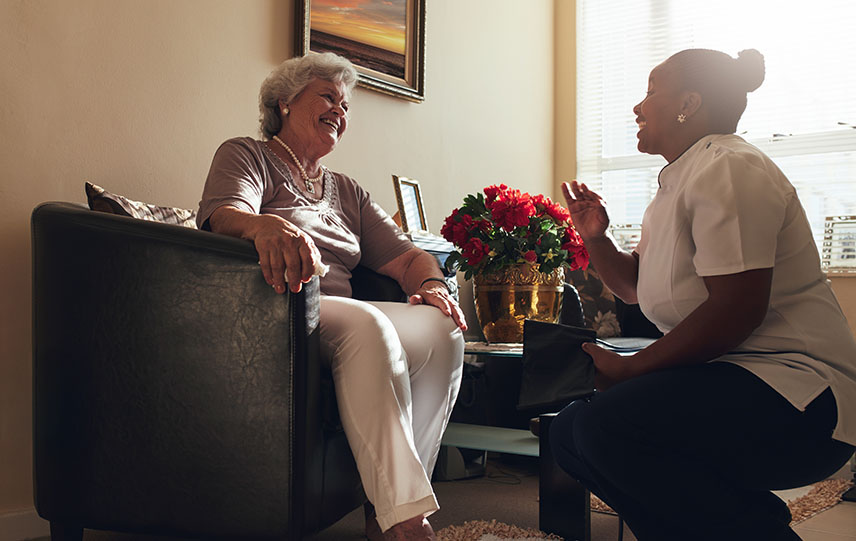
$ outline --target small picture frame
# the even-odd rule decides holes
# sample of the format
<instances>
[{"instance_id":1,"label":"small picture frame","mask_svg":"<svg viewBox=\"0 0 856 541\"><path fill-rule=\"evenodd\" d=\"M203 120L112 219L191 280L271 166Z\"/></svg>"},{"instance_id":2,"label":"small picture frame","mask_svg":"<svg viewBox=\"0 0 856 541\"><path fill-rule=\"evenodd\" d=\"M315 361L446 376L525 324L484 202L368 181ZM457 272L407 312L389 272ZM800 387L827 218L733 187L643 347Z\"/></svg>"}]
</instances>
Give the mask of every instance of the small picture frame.
<instances>
[{"instance_id":1,"label":"small picture frame","mask_svg":"<svg viewBox=\"0 0 856 541\"><path fill-rule=\"evenodd\" d=\"M392 175L397 204L401 223L401 228L404 233L414 234L415 233L428 233L428 228L427 221L423 203L420 185L418 181L410 178Z\"/></svg>"}]
</instances>

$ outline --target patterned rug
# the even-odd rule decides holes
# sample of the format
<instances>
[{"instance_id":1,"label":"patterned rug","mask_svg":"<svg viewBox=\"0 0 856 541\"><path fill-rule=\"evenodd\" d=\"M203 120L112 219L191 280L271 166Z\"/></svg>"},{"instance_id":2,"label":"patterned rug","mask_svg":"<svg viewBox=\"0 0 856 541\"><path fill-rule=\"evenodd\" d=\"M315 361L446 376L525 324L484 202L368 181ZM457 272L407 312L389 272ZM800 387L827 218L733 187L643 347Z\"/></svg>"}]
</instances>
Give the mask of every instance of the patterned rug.
<instances>
[{"instance_id":1,"label":"patterned rug","mask_svg":"<svg viewBox=\"0 0 856 541\"><path fill-rule=\"evenodd\" d=\"M493 520L489 521L469 521L459 526L451 525L437 532L437 541L528 541L561 540L558 536L546 534L537 530L522 528ZM854 483L849 479L830 479L814 484L805 494L787 502L793 518L792 525L799 523L833 506L841 501L841 497ZM598 498L592 494L591 509L596 512L614 514L616 513Z\"/></svg>"},{"instance_id":2,"label":"patterned rug","mask_svg":"<svg viewBox=\"0 0 856 541\"><path fill-rule=\"evenodd\" d=\"M789 508L792 516L792 526L801 522L833 506L841 501L841 497L854 483L849 479L829 479L814 484L805 494L793 499L786 499ZM598 512L616 514L611 508L596 496L591 495L591 510Z\"/></svg>"},{"instance_id":3,"label":"patterned rug","mask_svg":"<svg viewBox=\"0 0 856 541\"><path fill-rule=\"evenodd\" d=\"M492 520L490 521L469 521L460 526L451 525L436 532L437 541L496 541L500 540L527 541L559 540L563 538L553 535L548 535L538 530L526 529Z\"/></svg>"},{"instance_id":4,"label":"patterned rug","mask_svg":"<svg viewBox=\"0 0 856 541\"><path fill-rule=\"evenodd\" d=\"M799 523L839 503L843 494L853 485L853 481L846 479L831 479L814 484L807 494L796 499L787 501L789 507L792 515L792 520L791 525Z\"/></svg>"}]
</instances>

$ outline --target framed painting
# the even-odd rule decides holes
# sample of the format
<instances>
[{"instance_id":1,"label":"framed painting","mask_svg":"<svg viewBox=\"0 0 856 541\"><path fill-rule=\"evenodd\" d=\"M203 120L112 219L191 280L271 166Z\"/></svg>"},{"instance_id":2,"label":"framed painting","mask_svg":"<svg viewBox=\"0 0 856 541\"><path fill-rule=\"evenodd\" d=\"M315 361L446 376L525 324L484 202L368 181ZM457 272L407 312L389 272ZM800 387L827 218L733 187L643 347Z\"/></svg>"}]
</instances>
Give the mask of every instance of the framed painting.
<instances>
[{"instance_id":1,"label":"framed painting","mask_svg":"<svg viewBox=\"0 0 856 541\"><path fill-rule=\"evenodd\" d=\"M427 221L423 203L420 185L418 181L404 177L392 175L396 199L402 232L411 234L418 233L426 233L428 229Z\"/></svg>"},{"instance_id":2,"label":"framed painting","mask_svg":"<svg viewBox=\"0 0 856 541\"><path fill-rule=\"evenodd\" d=\"M358 85L412 101L420 102L424 100L425 0L296 0L297 40L296 49L300 56L310 52L332 52L348 58L355 66L359 74Z\"/></svg>"}]
</instances>

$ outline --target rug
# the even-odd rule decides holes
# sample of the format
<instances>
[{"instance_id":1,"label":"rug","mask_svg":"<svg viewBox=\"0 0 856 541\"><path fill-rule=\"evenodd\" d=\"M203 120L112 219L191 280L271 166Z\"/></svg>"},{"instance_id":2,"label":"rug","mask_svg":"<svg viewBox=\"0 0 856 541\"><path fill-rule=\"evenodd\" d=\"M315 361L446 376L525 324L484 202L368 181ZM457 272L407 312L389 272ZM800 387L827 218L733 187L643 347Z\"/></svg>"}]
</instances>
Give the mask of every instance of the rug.
<instances>
[{"instance_id":1,"label":"rug","mask_svg":"<svg viewBox=\"0 0 856 541\"><path fill-rule=\"evenodd\" d=\"M437 531L436 536L438 541L530 541L561 540L561 537L546 534L538 530L522 528L493 520L485 521L469 521L459 526L452 525ZM830 479L813 484L805 494L787 501L792 517L792 525L799 523L833 506L841 501L841 497L854 483L849 479ZM597 512L615 514L613 510L593 494L591 500L591 510Z\"/></svg>"},{"instance_id":2,"label":"rug","mask_svg":"<svg viewBox=\"0 0 856 541\"><path fill-rule=\"evenodd\" d=\"M436 532L437 541L527 541L562 540L562 538L552 534L548 535L538 530L522 528L493 520L489 521L468 521L459 526L451 525Z\"/></svg>"},{"instance_id":3,"label":"rug","mask_svg":"<svg viewBox=\"0 0 856 541\"><path fill-rule=\"evenodd\" d=\"M793 499L785 499L791 512L792 518L791 526L801 522L833 506L841 501L841 497L854 483L848 479L829 479L814 484L802 495ZM611 508L592 493L591 498L591 507L592 511L612 514L616 514Z\"/></svg>"}]
</instances>

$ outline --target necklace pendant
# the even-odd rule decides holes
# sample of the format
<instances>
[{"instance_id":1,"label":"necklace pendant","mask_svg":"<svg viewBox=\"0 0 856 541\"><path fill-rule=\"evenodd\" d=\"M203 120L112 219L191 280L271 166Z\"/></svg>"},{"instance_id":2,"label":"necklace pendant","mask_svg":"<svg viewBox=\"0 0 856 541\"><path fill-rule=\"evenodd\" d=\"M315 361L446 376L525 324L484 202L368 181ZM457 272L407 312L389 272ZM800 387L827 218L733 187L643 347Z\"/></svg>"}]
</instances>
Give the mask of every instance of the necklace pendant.
<instances>
[{"instance_id":1,"label":"necklace pendant","mask_svg":"<svg viewBox=\"0 0 856 541\"><path fill-rule=\"evenodd\" d=\"M312 183L307 181L305 183L306 189L307 189L309 193L313 193L314 195L314 187Z\"/></svg>"}]
</instances>

